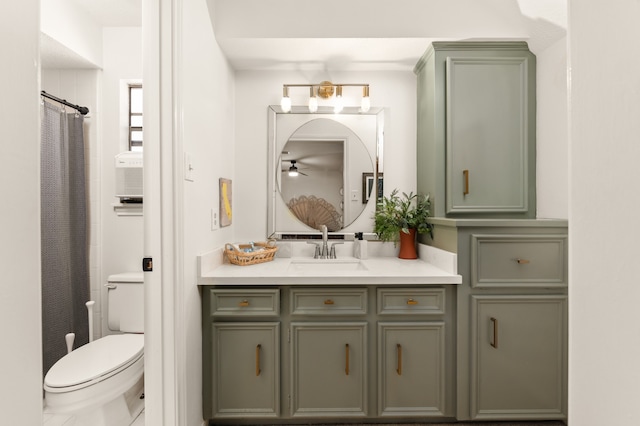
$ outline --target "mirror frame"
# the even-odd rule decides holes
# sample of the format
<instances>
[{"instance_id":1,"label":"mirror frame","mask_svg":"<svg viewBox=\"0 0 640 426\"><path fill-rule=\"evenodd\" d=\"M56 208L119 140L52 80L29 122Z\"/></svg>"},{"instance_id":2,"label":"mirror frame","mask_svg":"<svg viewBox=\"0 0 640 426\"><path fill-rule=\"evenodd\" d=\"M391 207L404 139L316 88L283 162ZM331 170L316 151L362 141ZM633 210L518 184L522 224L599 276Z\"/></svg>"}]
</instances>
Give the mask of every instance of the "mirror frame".
<instances>
[{"instance_id":1,"label":"mirror frame","mask_svg":"<svg viewBox=\"0 0 640 426\"><path fill-rule=\"evenodd\" d=\"M267 238L286 239L309 239L320 231L299 231L288 229L276 229L276 216L277 210L276 206L281 196L277 185L277 174L280 170L280 158L277 146L278 136L277 121L278 115L304 114L308 116L299 127L315 119L322 118L331 118L336 116L331 107L320 107L317 112L311 114L306 106L293 106L290 112L284 113L279 105L269 105L268 110L268 146L267 209ZM339 115L372 115L376 117L376 125L375 158L372 158L373 166L374 182L378 182L378 176L383 176L383 158L384 120L384 109L380 107L371 107L367 113L360 112L359 107L345 107ZM341 238L348 234L352 235L356 232L363 232L367 234L373 233L373 216L370 225L367 230L351 228L353 224L360 222L360 218L369 210L365 208L359 217L339 231L330 233L334 236ZM369 199L375 202L376 197L370 195ZM286 135L288 139L292 135ZM375 211L375 204L372 211Z\"/></svg>"}]
</instances>

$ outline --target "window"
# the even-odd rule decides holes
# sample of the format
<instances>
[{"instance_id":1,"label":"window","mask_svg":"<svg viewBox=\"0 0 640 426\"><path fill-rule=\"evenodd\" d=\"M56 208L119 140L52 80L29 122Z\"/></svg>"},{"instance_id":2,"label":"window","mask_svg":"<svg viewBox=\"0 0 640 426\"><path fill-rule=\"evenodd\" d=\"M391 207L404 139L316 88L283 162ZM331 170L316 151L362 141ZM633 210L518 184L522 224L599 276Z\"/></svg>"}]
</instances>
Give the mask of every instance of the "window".
<instances>
[{"instance_id":1,"label":"window","mask_svg":"<svg viewBox=\"0 0 640 426\"><path fill-rule=\"evenodd\" d=\"M129 150L139 152L143 151L143 90L141 85L129 85Z\"/></svg>"}]
</instances>

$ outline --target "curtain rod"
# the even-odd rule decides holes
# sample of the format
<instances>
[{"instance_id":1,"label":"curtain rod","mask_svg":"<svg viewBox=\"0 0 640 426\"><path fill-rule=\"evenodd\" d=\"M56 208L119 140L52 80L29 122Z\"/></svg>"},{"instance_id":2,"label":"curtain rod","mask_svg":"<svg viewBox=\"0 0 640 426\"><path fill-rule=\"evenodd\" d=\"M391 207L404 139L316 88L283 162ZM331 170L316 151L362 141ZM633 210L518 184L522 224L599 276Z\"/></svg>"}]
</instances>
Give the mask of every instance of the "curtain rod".
<instances>
[{"instance_id":1,"label":"curtain rod","mask_svg":"<svg viewBox=\"0 0 640 426\"><path fill-rule=\"evenodd\" d=\"M86 107L81 106L73 104L70 103L63 99L54 96L49 94L43 90L41 93L42 96L50 99L69 107L76 109L80 114L85 115L89 113L89 109Z\"/></svg>"}]
</instances>

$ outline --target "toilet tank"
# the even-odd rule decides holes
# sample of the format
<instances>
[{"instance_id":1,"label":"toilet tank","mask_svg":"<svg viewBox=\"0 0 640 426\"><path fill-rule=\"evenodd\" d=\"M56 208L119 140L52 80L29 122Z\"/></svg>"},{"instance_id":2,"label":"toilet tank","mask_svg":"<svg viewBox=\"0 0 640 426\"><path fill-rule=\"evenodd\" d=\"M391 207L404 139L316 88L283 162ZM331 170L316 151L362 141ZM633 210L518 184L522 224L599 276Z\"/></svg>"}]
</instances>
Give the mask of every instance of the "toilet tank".
<instances>
[{"instance_id":1,"label":"toilet tank","mask_svg":"<svg viewBox=\"0 0 640 426\"><path fill-rule=\"evenodd\" d=\"M107 308L108 328L113 331L119 331L127 333L144 333L144 280L142 272L130 272L110 275L107 281Z\"/></svg>"}]
</instances>

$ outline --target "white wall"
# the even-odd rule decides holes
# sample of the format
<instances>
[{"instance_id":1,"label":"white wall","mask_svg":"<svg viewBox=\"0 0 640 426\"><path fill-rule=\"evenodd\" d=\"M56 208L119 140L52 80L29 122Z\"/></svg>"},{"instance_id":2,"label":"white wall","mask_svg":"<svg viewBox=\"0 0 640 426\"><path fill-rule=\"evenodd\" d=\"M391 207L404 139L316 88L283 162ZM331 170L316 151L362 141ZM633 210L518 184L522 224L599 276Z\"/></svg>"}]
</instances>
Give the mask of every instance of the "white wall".
<instances>
[{"instance_id":1,"label":"white wall","mask_svg":"<svg viewBox=\"0 0 640 426\"><path fill-rule=\"evenodd\" d=\"M90 15L72 2L65 0L41 0L41 23L40 30L61 44L98 67L102 66L102 28Z\"/></svg>"},{"instance_id":2,"label":"white wall","mask_svg":"<svg viewBox=\"0 0 640 426\"><path fill-rule=\"evenodd\" d=\"M100 169L101 247L100 260L101 268L100 283L105 284L109 275L131 271L140 271L143 254L143 216L117 216L112 205L119 201L115 196L115 155L128 149L126 121L128 104L128 95L126 88L128 82L142 82L142 31L140 27L110 27L103 30L103 61L104 65L101 90L102 110L100 157ZM102 288L102 304L103 314L106 307L106 289ZM108 333L105 320L102 329L103 333Z\"/></svg>"},{"instance_id":3,"label":"white wall","mask_svg":"<svg viewBox=\"0 0 640 426\"><path fill-rule=\"evenodd\" d=\"M100 185L101 181L100 170L100 148L103 140L99 131L101 115L99 97L101 77L101 71L94 70L41 69L41 88L51 94L75 104L88 107L90 112L84 119L86 189L88 193L87 201L89 249L89 272L91 295L92 300L96 301L94 308L94 337L100 337L102 333L102 326L101 317L102 311L100 302L102 289L101 270L100 265L102 245L100 239L101 210L100 205Z\"/></svg>"},{"instance_id":4,"label":"white wall","mask_svg":"<svg viewBox=\"0 0 640 426\"><path fill-rule=\"evenodd\" d=\"M194 169L193 182L183 180L184 200L183 210L184 222L184 279L176 284L176 291L181 292L184 317L184 335L178 337L184 346L177 349L184 355L186 364L178 367L186 374L186 388L182 398L187 403L186 425L198 425L203 423L202 417L201 298L197 284L196 255L224 246L224 242L235 241L234 235L240 225L235 215L238 210L237 202L239 198L234 157L241 154L234 145L234 123L235 119L234 96L235 87L233 70L228 65L215 40L205 0L183 1L182 9L183 17L180 81L180 94L182 106L182 139L184 151L190 153ZM218 211L218 181L220 177L233 179L233 225L215 231L211 231L211 210Z\"/></svg>"},{"instance_id":5,"label":"white wall","mask_svg":"<svg viewBox=\"0 0 640 426\"><path fill-rule=\"evenodd\" d=\"M412 71L350 72L332 72L330 76L310 73L278 71L237 71L236 76L236 127L235 150L236 175L234 182L234 222L237 223L235 236L237 241L254 241L267 236L267 105L279 105L282 94L282 84L315 83L328 79L336 83L370 83L371 105L385 107L384 186L386 194L396 187L405 192L416 191L416 91L415 76ZM290 96L294 105L305 105L308 98L308 89L290 89ZM361 90L355 89L355 94L344 91L345 105L359 106Z\"/></svg>"},{"instance_id":6,"label":"white wall","mask_svg":"<svg viewBox=\"0 0 640 426\"><path fill-rule=\"evenodd\" d=\"M0 280L0 321L3 325L3 349L0 353L0 376L4 385L0 390L0 411L3 424L42 425L42 371L40 291L40 184L39 69L38 39L39 35L39 0L27 0L19 2L3 2L0 6L0 54L5 64L0 70L0 90L7 101L0 104L0 127L2 131L0 142L0 157L4 163L0 170L0 195L4 205L0 212L0 266L2 273Z\"/></svg>"},{"instance_id":7,"label":"white wall","mask_svg":"<svg viewBox=\"0 0 640 426\"><path fill-rule=\"evenodd\" d=\"M568 218L568 148L567 129L568 125L567 96L567 39L563 38L545 50L537 54L537 218Z\"/></svg>"},{"instance_id":8,"label":"white wall","mask_svg":"<svg viewBox=\"0 0 640 426\"><path fill-rule=\"evenodd\" d=\"M572 426L629 425L638 423L638 384L640 380L640 311L637 304L640 299L640 272L638 265L640 227L638 217L640 202L636 189L640 175L638 164L640 157L640 59L638 52L640 4L637 0L619 0L614 3L608 0L570 0L569 5L570 127L569 165L570 169L569 234L570 265L569 276L569 418Z\"/></svg>"}]
</instances>

